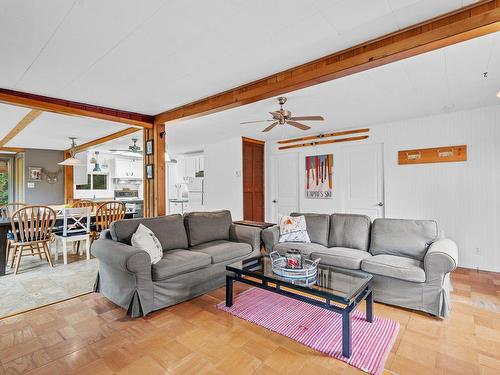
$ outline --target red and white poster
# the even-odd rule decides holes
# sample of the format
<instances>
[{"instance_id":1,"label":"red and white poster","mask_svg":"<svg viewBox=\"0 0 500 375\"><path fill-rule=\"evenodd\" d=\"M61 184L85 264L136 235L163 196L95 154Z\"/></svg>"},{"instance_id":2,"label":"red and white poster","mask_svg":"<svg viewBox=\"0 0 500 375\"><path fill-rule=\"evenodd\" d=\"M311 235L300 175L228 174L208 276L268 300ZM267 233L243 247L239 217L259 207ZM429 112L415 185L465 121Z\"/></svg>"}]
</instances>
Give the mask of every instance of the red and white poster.
<instances>
[{"instance_id":1,"label":"red and white poster","mask_svg":"<svg viewBox=\"0 0 500 375\"><path fill-rule=\"evenodd\" d=\"M307 156L305 161L306 165L306 198L313 199L332 199L333 183L333 154L326 154L328 155Z\"/></svg>"}]
</instances>

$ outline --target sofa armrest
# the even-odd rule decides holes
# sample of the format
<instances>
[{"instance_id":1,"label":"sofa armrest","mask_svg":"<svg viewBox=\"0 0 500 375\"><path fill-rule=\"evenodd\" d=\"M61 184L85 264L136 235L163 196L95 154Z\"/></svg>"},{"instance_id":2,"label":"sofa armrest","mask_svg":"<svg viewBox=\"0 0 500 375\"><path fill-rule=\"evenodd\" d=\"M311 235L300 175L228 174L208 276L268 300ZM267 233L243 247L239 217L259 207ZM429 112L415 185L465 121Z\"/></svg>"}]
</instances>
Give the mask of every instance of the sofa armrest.
<instances>
[{"instance_id":1,"label":"sofa armrest","mask_svg":"<svg viewBox=\"0 0 500 375\"><path fill-rule=\"evenodd\" d=\"M456 243L449 239L443 238L432 243L429 248L424 258L424 267L426 274L426 278L429 280L446 274L456 269L458 262L458 249Z\"/></svg>"},{"instance_id":2,"label":"sofa armrest","mask_svg":"<svg viewBox=\"0 0 500 375\"><path fill-rule=\"evenodd\" d=\"M230 228L230 241L237 242L246 243L252 246L252 250L256 251L260 250L261 238L261 229L256 227L247 226L235 224L232 224Z\"/></svg>"},{"instance_id":3,"label":"sofa armrest","mask_svg":"<svg viewBox=\"0 0 500 375\"><path fill-rule=\"evenodd\" d=\"M278 243L280 235L279 230L279 226L274 226L266 229L262 231L261 236L264 243L266 249L266 253L268 254L272 251L274 246Z\"/></svg>"},{"instance_id":4,"label":"sofa armrest","mask_svg":"<svg viewBox=\"0 0 500 375\"><path fill-rule=\"evenodd\" d=\"M118 270L133 273L147 274L151 279L151 260L149 254L146 252L125 244L110 239L108 233L101 233L100 238L92 244L91 252L99 261Z\"/></svg>"}]
</instances>

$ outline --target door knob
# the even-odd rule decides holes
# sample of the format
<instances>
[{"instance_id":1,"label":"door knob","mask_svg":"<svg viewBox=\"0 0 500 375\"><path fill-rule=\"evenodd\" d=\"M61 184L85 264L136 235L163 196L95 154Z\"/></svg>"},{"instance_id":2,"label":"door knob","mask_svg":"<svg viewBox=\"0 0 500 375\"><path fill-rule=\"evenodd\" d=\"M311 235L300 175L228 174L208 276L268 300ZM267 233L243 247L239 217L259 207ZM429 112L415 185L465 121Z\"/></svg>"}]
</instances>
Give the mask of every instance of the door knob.
<instances>
[{"instance_id":1,"label":"door knob","mask_svg":"<svg viewBox=\"0 0 500 375\"><path fill-rule=\"evenodd\" d=\"M276 200L272 200L272 203L277 203L277 201Z\"/></svg>"},{"instance_id":2,"label":"door knob","mask_svg":"<svg viewBox=\"0 0 500 375\"><path fill-rule=\"evenodd\" d=\"M379 202L377 205L381 207L385 205L384 204L383 202Z\"/></svg>"}]
</instances>

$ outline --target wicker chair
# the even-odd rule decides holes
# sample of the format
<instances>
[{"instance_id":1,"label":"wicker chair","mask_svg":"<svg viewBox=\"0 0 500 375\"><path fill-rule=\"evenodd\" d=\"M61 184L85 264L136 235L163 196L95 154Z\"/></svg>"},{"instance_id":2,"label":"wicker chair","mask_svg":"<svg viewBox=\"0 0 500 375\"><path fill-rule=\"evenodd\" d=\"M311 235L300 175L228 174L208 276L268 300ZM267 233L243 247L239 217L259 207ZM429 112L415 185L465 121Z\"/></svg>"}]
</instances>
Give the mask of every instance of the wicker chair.
<instances>
[{"instance_id":1,"label":"wicker chair","mask_svg":"<svg viewBox=\"0 0 500 375\"><path fill-rule=\"evenodd\" d=\"M13 213L11 219L13 238L11 242L11 246L13 250L13 257L11 267L15 266L14 274L18 273L21 258L26 255L24 252L28 250L33 255L38 254L41 259L44 254L51 268L53 265L49 249L48 242L52 240L52 232L56 219L56 214L54 210L46 206L25 206Z\"/></svg>"}]
</instances>

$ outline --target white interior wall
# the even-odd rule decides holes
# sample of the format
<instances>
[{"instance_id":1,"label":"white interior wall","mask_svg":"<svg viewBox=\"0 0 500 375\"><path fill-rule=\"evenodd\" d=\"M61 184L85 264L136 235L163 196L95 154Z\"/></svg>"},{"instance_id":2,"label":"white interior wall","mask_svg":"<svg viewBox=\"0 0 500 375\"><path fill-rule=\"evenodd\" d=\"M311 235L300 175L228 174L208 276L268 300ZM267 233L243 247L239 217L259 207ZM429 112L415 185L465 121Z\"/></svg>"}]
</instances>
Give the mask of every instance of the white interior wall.
<instances>
[{"instance_id":1,"label":"white interior wall","mask_svg":"<svg viewBox=\"0 0 500 375\"><path fill-rule=\"evenodd\" d=\"M222 140L216 143L204 145L205 166L204 185L205 190L204 201L205 199L204 208L207 211L223 209L228 209L231 211L233 220L239 220L243 218L243 189L241 173L242 167L242 141L240 137Z\"/></svg>"},{"instance_id":2,"label":"white interior wall","mask_svg":"<svg viewBox=\"0 0 500 375\"><path fill-rule=\"evenodd\" d=\"M500 106L495 106L389 123L372 126L369 140L319 146L288 151L278 151L276 143L267 146L266 168L269 192L266 203L266 219L272 221L272 205L274 184L272 162L276 155L286 152L298 154L299 170L289 172L296 174L300 182L298 209L303 212L343 212L346 171L344 160L345 148L356 144L383 143L384 161L385 216L397 218L436 219L449 238L456 241L459 247L459 266L500 272L500 199L499 195L500 177L500 149L498 145L500 138ZM334 198L330 200L314 200L305 198L304 185L304 156L330 153L334 153ZM397 165L397 151L406 149L468 144L468 162L407 165Z\"/></svg>"}]
</instances>

